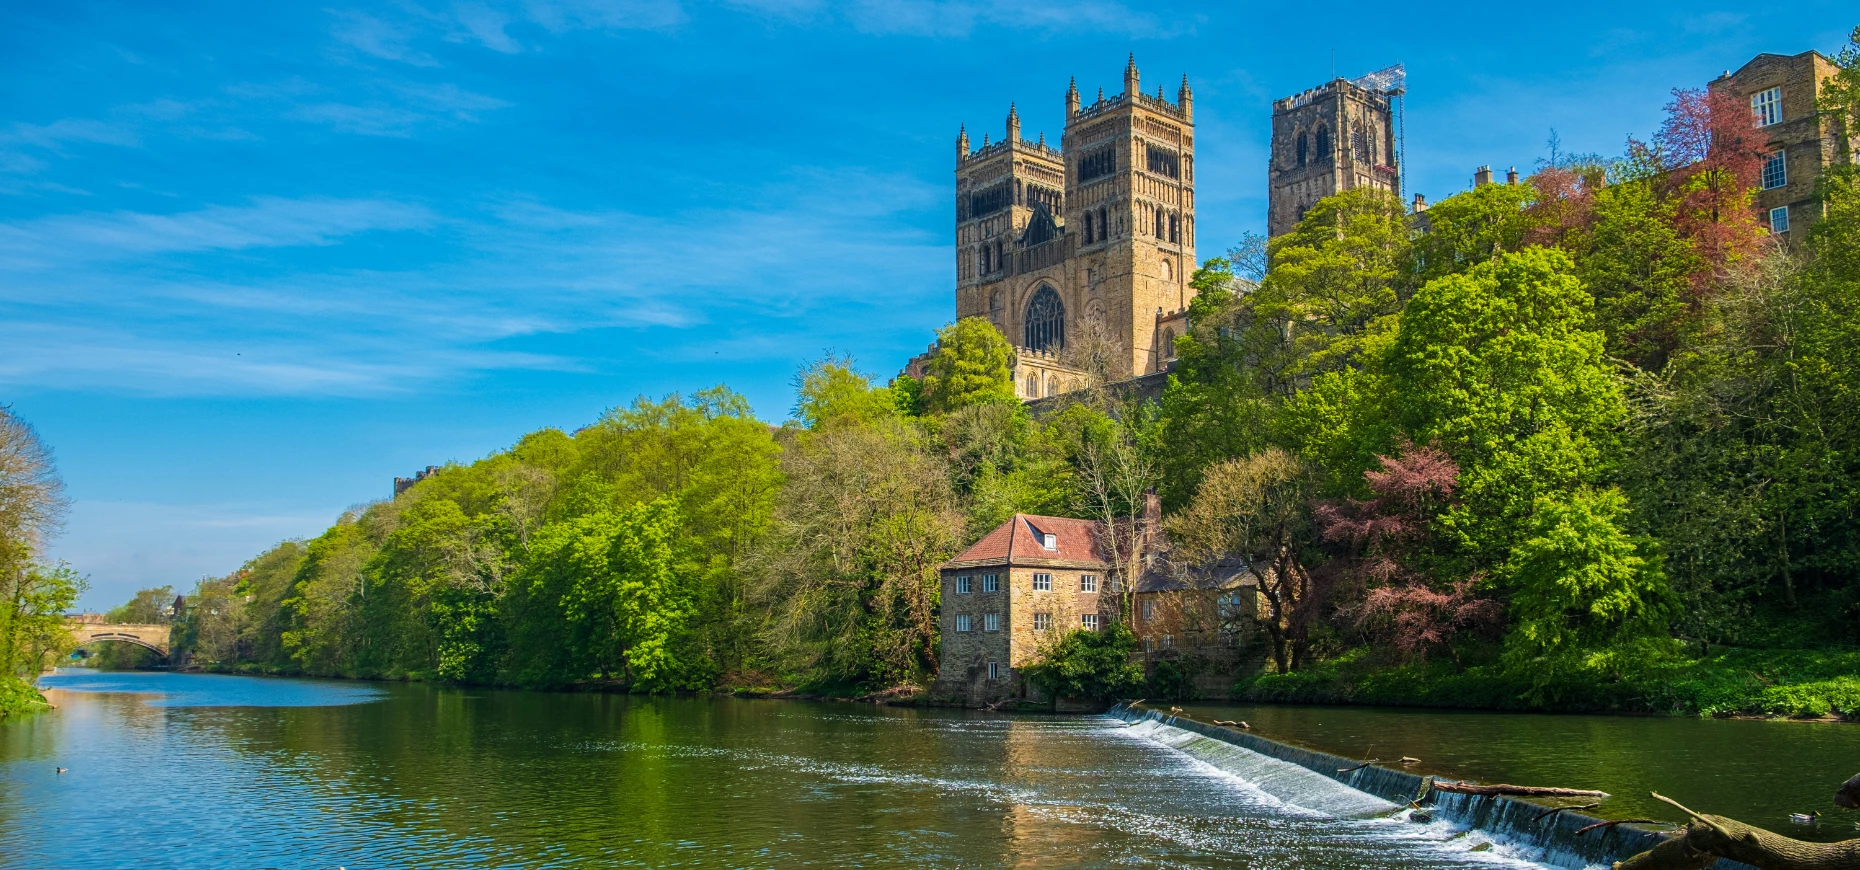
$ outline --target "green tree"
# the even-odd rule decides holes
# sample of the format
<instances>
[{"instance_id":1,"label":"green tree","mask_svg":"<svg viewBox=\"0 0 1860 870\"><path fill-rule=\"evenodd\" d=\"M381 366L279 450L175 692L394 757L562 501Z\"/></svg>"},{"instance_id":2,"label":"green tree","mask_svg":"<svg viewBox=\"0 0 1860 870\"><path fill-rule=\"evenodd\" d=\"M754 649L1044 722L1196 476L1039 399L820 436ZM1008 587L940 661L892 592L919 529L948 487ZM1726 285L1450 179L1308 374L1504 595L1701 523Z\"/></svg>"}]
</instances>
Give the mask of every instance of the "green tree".
<instances>
[{"instance_id":1,"label":"green tree","mask_svg":"<svg viewBox=\"0 0 1860 870\"><path fill-rule=\"evenodd\" d=\"M1528 184L1485 184L1443 199L1426 210L1427 231L1413 243L1414 273L1419 282L1458 273L1503 253L1522 250L1535 222L1534 214L1527 209L1536 199L1536 189Z\"/></svg>"},{"instance_id":2,"label":"green tree","mask_svg":"<svg viewBox=\"0 0 1860 870\"><path fill-rule=\"evenodd\" d=\"M1142 666L1130 659L1137 646L1137 637L1123 623L1114 623L1103 631L1077 629L1065 635L1035 661L1021 667L1022 675L1053 698L1080 698L1100 702L1128 696L1144 687L1145 677Z\"/></svg>"},{"instance_id":3,"label":"green tree","mask_svg":"<svg viewBox=\"0 0 1860 870\"><path fill-rule=\"evenodd\" d=\"M900 416L901 404L898 394L891 389L873 386L870 378L853 369L851 360L829 356L807 366L795 377L796 401L792 418L805 429L822 429L836 424L861 425Z\"/></svg>"},{"instance_id":4,"label":"green tree","mask_svg":"<svg viewBox=\"0 0 1860 870\"><path fill-rule=\"evenodd\" d=\"M1616 430L1627 412L1621 381L1603 355L1604 337L1592 327L1592 300L1573 273L1573 264L1560 252L1535 248L1500 256L1461 275L1451 275L1428 283L1408 304L1384 364L1389 416L1413 443L1438 445L1461 467L1462 504L1445 518L1452 536L1474 560L1473 569L1488 569L1503 561L1542 496L1566 493L1601 479L1615 456Z\"/></svg>"},{"instance_id":5,"label":"green tree","mask_svg":"<svg viewBox=\"0 0 1860 870\"><path fill-rule=\"evenodd\" d=\"M1508 640L1514 668L1529 672L1545 659L1608 646L1664 633L1671 596L1657 556L1650 556L1648 542L1634 540L1621 529L1629 510L1626 497L1617 489L1582 489L1557 497L1540 497L1525 539L1514 548L1504 570L1513 591L1514 627Z\"/></svg>"},{"instance_id":6,"label":"green tree","mask_svg":"<svg viewBox=\"0 0 1860 870\"><path fill-rule=\"evenodd\" d=\"M991 322L981 317L967 317L938 331L937 351L927 363L922 385L923 406L927 412L942 414L973 405L987 403L1013 404L1016 400L1012 378L1013 348Z\"/></svg>"},{"instance_id":7,"label":"green tree","mask_svg":"<svg viewBox=\"0 0 1860 870\"><path fill-rule=\"evenodd\" d=\"M50 451L34 429L8 406L0 405L0 717L37 708L44 702L33 686L47 662L70 642L62 627L62 613L71 606L83 587L83 580L63 565L47 566L40 561L48 538L56 530L67 505Z\"/></svg>"},{"instance_id":8,"label":"green tree","mask_svg":"<svg viewBox=\"0 0 1860 870\"><path fill-rule=\"evenodd\" d=\"M106 613L106 617L110 622L125 624L160 624L170 622L172 615L172 606L176 596L172 586L140 589L130 600Z\"/></svg>"}]
</instances>

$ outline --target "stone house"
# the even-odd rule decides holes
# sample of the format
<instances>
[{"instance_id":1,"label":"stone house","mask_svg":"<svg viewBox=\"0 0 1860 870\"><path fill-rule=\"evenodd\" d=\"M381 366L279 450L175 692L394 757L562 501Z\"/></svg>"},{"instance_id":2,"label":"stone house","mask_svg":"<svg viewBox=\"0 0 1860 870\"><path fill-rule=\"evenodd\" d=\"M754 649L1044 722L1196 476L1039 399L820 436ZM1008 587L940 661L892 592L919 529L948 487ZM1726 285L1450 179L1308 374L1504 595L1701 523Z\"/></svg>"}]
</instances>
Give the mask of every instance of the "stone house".
<instances>
[{"instance_id":1,"label":"stone house","mask_svg":"<svg viewBox=\"0 0 1860 870\"><path fill-rule=\"evenodd\" d=\"M1019 668L1040 658L1046 649L1074 628L1098 629L1106 625L1115 604L1109 596L1109 563L1102 558L1097 523L1080 519L1017 514L941 567L940 670L932 695L981 705L1012 697L1041 700L1038 691L1021 678Z\"/></svg>"},{"instance_id":2,"label":"stone house","mask_svg":"<svg viewBox=\"0 0 1860 870\"><path fill-rule=\"evenodd\" d=\"M1728 71L1708 84L1713 93L1726 93L1750 107L1752 121L1767 138L1770 152L1763 165L1756 205L1761 219L1776 234L1796 246L1805 239L1808 225L1821 217L1822 207L1814 198L1815 181L1825 167L1849 158L1860 131L1842 130L1837 118L1820 113L1818 104L1825 81L1839 69L1833 61L1815 50L1794 55L1760 54L1734 72Z\"/></svg>"},{"instance_id":3,"label":"stone house","mask_svg":"<svg viewBox=\"0 0 1860 870\"><path fill-rule=\"evenodd\" d=\"M1139 653L1148 674L1162 661L1185 664L1192 677L1197 696L1214 698L1228 697L1238 673L1261 662L1261 649L1258 643L1259 579L1245 562L1238 561L1192 566L1174 564L1165 557L1152 558L1137 583L1132 627L1141 644Z\"/></svg>"}]
</instances>

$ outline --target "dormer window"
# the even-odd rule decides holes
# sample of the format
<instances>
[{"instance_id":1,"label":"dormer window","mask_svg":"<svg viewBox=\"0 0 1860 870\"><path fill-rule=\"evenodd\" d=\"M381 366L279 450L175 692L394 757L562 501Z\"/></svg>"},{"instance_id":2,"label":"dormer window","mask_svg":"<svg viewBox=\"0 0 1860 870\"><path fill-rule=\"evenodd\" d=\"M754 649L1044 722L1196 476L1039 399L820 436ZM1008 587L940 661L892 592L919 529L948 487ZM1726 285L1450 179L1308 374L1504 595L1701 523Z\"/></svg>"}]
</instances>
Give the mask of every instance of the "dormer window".
<instances>
[{"instance_id":1,"label":"dormer window","mask_svg":"<svg viewBox=\"0 0 1860 870\"><path fill-rule=\"evenodd\" d=\"M1044 549L1050 551L1055 551L1058 549L1057 544L1057 534L1045 533L1041 537L1041 544Z\"/></svg>"}]
</instances>

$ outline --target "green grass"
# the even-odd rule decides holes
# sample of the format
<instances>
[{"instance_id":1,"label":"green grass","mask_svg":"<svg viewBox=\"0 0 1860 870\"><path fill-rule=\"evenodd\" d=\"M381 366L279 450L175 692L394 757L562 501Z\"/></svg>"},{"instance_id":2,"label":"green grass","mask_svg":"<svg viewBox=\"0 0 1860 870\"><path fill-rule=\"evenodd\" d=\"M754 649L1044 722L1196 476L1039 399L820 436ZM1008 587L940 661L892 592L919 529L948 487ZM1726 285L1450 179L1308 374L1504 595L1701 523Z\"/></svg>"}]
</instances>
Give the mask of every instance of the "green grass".
<instances>
[{"instance_id":1,"label":"green grass","mask_svg":"<svg viewBox=\"0 0 1860 870\"><path fill-rule=\"evenodd\" d=\"M1860 650L1767 650L1729 649L1702 656L1683 652L1677 644L1604 651L1536 668L1528 674L1507 671L1497 662L1461 668L1443 660L1421 664L1392 664L1376 661L1367 650L1354 650L1303 671L1255 676L1236 685L1236 695L1245 700L1278 703L1335 703L1431 706L1481 709L1643 713L1691 716L1755 715L1800 718L1837 717L1860 721Z\"/></svg>"}]
</instances>

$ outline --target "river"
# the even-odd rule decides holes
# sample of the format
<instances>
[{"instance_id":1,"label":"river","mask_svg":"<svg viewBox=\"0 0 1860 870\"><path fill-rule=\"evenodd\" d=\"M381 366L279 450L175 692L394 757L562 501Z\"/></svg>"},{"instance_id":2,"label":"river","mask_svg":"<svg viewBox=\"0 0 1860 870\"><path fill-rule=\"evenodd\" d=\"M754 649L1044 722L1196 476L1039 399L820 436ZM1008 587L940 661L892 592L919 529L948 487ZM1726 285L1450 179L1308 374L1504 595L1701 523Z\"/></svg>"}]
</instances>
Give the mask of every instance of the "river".
<instances>
[{"instance_id":1,"label":"river","mask_svg":"<svg viewBox=\"0 0 1860 870\"><path fill-rule=\"evenodd\" d=\"M1169 735L1102 717L1024 717L827 703L506 692L408 685L155 673L79 672L47 677L57 711L0 724L0 867L672 867L1041 867L1426 868L1535 866L1480 834L1384 817L1387 806L1333 783L1254 781L1169 745Z\"/></svg>"}]
</instances>

